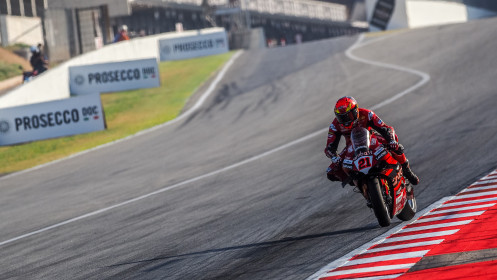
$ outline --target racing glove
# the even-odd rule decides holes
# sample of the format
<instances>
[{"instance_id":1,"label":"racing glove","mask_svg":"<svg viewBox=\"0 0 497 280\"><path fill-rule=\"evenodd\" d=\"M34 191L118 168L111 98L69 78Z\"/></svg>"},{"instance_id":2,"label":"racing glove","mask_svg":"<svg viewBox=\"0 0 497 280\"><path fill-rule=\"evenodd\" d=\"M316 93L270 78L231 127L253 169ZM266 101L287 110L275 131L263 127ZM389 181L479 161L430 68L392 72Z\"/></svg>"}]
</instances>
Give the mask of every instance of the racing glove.
<instances>
[{"instance_id":1,"label":"racing glove","mask_svg":"<svg viewBox=\"0 0 497 280\"><path fill-rule=\"evenodd\" d=\"M389 141L388 148L389 150L396 151L399 149L399 143L393 140L390 143Z\"/></svg>"}]
</instances>

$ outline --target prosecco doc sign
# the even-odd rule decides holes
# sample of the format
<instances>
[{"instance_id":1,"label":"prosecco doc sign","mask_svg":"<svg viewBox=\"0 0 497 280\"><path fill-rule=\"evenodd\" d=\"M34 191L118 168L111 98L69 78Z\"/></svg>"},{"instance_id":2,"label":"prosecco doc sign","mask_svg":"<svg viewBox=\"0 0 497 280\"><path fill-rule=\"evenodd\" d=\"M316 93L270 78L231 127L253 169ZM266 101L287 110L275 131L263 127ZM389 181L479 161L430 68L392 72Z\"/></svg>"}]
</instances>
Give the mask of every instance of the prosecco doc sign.
<instances>
[{"instance_id":1,"label":"prosecco doc sign","mask_svg":"<svg viewBox=\"0 0 497 280\"><path fill-rule=\"evenodd\" d=\"M46 139L104 130L106 126L104 115L99 94L94 94L85 96L69 98L68 99L0 109L0 146L10 145Z\"/></svg>"},{"instance_id":2,"label":"prosecco doc sign","mask_svg":"<svg viewBox=\"0 0 497 280\"><path fill-rule=\"evenodd\" d=\"M222 30L222 31L175 38L163 39L159 41L160 61L188 59L196 57L206 56L225 53L229 51L227 35L226 31Z\"/></svg>"},{"instance_id":3,"label":"prosecco doc sign","mask_svg":"<svg viewBox=\"0 0 497 280\"><path fill-rule=\"evenodd\" d=\"M69 68L70 89L71 93L75 95L122 91L143 88L160 87L160 79L157 61L155 58L118 62L77 66L73 66Z\"/></svg>"}]
</instances>

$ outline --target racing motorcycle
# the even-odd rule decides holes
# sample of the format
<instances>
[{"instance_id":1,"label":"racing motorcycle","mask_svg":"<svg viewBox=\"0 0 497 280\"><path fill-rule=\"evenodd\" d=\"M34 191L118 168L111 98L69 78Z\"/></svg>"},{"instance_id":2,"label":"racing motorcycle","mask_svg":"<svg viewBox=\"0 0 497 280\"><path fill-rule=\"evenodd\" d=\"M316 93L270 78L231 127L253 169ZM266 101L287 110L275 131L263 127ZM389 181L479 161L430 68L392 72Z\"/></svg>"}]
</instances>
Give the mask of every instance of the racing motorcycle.
<instances>
[{"instance_id":1,"label":"racing motorcycle","mask_svg":"<svg viewBox=\"0 0 497 280\"><path fill-rule=\"evenodd\" d=\"M354 184L367 200L368 204L373 210L380 226L385 227L391 225L391 219L397 216L400 220L407 221L414 217L417 209L416 201L411 183L403 176L401 165L395 160L386 148L379 142L377 137L364 128L359 127L352 129L351 136L352 147L355 153L355 157L351 159L346 159L342 162L344 168L353 180Z\"/></svg>"}]
</instances>

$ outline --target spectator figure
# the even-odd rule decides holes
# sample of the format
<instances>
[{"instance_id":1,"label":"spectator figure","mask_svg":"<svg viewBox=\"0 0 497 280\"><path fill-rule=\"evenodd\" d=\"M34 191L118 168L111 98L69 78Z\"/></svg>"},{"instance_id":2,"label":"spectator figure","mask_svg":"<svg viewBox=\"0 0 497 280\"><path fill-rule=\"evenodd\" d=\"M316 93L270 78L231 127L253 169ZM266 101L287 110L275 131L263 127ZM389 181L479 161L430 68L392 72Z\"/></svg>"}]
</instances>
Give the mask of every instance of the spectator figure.
<instances>
[{"instance_id":1,"label":"spectator figure","mask_svg":"<svg viewBox=\"0 0 497 280\"><path fill-rule=\"evenodd\" d=\"M31 46L30 48L31 54L30 63L33 69L33 72L34 76L38 75L42 73L47 70L47 62L39 48L36 46Z\"/></svg>"},{"instance_id":2,"label":"spectator figure","mask_svg":"<svg viewBox=\"0 0 497 280\"><path fill-rule=\"evenodd\" d=\"M126 25L122 25L120 29L119 30L118 35L117 33L114 39L114 42L118 42L128 40L130 39L128 35L128 29Z\"/></svg>"}]
</instances>

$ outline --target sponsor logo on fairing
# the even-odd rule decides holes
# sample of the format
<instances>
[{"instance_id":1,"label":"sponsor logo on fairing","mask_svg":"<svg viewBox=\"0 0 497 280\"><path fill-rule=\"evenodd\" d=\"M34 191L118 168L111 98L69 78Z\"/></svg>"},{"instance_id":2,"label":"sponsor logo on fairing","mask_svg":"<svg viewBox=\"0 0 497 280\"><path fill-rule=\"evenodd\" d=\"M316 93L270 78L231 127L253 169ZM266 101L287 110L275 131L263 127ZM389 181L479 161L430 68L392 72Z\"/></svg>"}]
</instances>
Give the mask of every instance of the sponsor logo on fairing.
<instances>
[{"instance_id":1,"label":"sponsor logo on fairing","mask_svg":"<svg viewBox=\"0 0 497 280\"><path fill-rule=\"evenodd\" d=\"M381 147L377 149L374 154L378 160L379 159L380 159L386 155L386 152L383 147Z\"/></svg>"}]
</instances>

